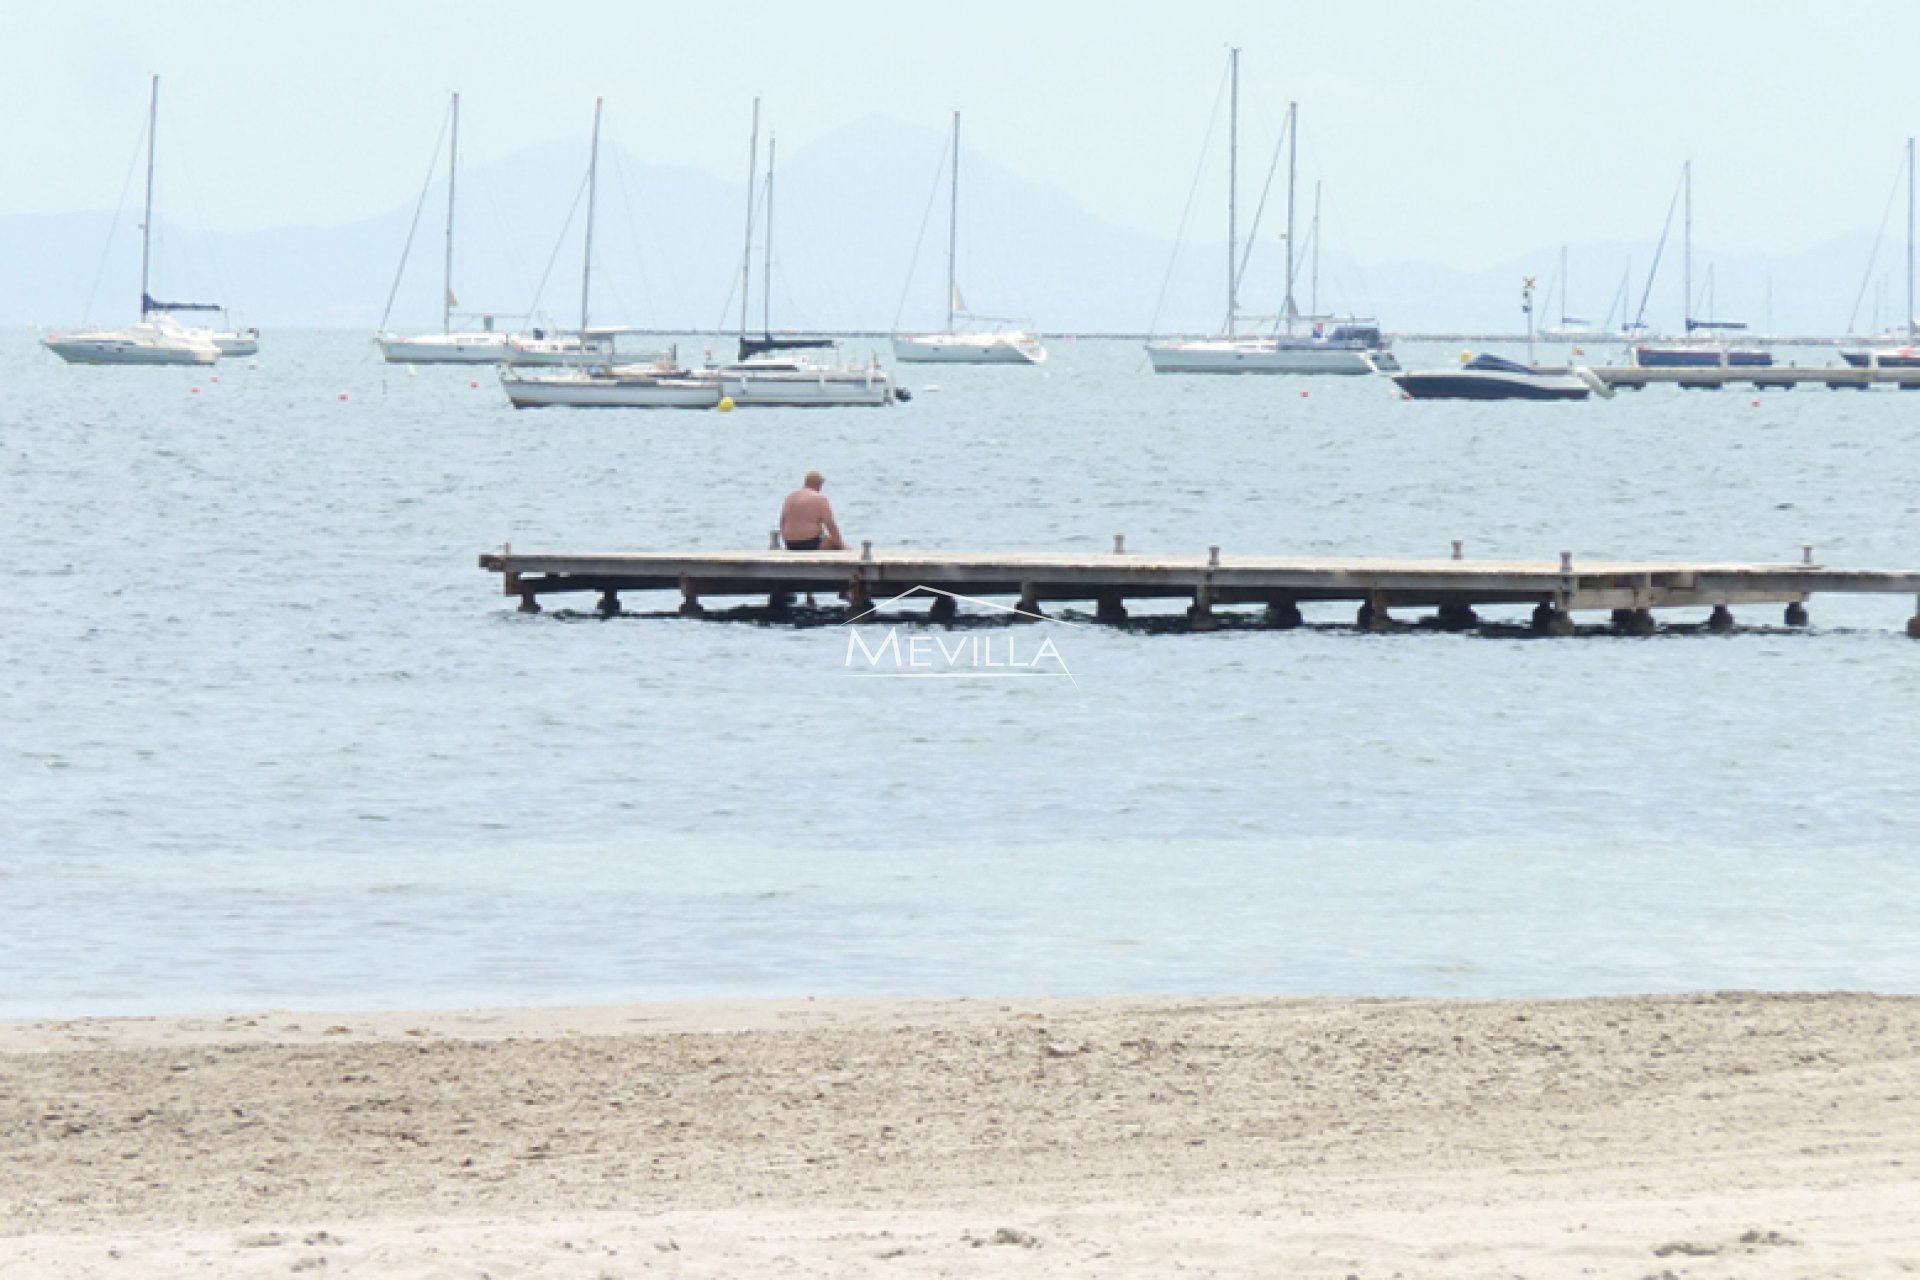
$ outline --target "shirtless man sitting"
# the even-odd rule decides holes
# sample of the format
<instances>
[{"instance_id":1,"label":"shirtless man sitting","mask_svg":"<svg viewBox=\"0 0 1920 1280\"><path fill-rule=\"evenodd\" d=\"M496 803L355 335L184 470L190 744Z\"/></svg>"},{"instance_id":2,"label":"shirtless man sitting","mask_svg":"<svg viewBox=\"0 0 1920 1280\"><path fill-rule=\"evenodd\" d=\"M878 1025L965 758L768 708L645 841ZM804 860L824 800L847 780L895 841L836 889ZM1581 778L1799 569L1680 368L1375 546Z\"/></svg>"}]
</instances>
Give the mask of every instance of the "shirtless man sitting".
<instances>
[{"instance_id":1,"label":"shirtless man sitting","mask_svg":"<svg viewBox=\"0 0 1920 1280\"><path fill-rule=\"evenodd\" d=\"M829 500L820 492L825 481L818 471L810 471L805 477L801 488L795 490L785 499L780 518L780 529L786 549L793 551L842 550L845 544L835 521Z\"/></svg>"}]
</instances>

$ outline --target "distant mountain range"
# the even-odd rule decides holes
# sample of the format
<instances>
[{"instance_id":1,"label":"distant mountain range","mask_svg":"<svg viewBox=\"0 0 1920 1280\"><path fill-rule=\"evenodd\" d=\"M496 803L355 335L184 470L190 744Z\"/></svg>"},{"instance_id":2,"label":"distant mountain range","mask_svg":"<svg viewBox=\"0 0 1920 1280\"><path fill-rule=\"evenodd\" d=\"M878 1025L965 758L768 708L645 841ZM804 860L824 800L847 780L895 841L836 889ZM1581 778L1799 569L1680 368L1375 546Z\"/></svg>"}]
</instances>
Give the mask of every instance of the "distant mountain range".
<instances>
[{"instance_id":1,"label":"distant mountain range","mask_svg":"<svg viewBox=\"0 0 1920 1280\"><path fill-rule=\"evenodd\" d=\"M946 229L941 134L873 116L781 157L775 188L773 328L882 329L938 326L944 314ZM1098 218L1057 186L1020 176L971 151L963 152L960 286L973 309L1046 331L1209 332L1220 328L1224 243L1210 210L1197 215L1207 233L1182 246ZM737 326L744 186L692 168L652 165L610 146L603 150L593 293L595 322L697 332ZM193 231L157 217L155 295L225 301L239 322L265 326L374 328L380 320L415 210L410 204L349 225L230 234ZM584 142L553 142L462 171L454 288L464 309L540 314L551 324L572 324L578 314ZM1539 324L1558 319L1558 245L1542 245L1478 271L1383 259L1391 245L1323 255L1318 292L1323 311L1370 314L1397 332L1518 331L1521 279L1537 278ZM138 302L138 208L120 212L0 217L0 322L48 327L131 319ZM1856 306L1874 237L1857 231L1796 254L1724 256L1696 245L1696 283L1704 293L1710 263L1716 280L1714 311L1775 332L1839 333ZM1637 311L1654 245L1651 240L1571 247L1574 310L1596 324L1606 317L1630 259L1627 313ZM391 320L395 327L436 327L445 200L444 165L429 185ZM1860 332L1898 323L1904 250L1887 243L1854 323ZM1241 294L1248 311L1277 310L1284 271L1280 227L1268 218ZM1680 320L1679 246L1669 243L1647 319L1672 329ZM760 248L755 248L753 325L762 321ZM1313 286L1303 262L1296 293L1304 307Z\"/></svg>"}]
</instances>

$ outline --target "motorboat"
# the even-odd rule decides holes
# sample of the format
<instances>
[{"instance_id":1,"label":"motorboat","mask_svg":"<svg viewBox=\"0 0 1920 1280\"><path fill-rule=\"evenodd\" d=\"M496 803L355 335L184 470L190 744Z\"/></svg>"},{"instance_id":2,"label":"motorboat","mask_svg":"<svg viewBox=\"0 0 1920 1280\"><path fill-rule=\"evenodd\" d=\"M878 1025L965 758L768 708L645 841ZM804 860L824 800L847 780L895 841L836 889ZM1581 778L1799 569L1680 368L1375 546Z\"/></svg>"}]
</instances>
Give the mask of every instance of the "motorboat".
<instances>
[{"instance_id":1,"label":"motorboat","mask_svg":"<svg viewBox=\"0 0 1920 1280\"><path fill-rule=\"evenodd\" d=\"M1850 367L1867 369L1909 369L1920 368L1920 348L1908 346L1855 350L1842 350L1840 354Z\"/></svg>"},{"instance_id":2,"label":"motorboat","mask_svg":"<svg viewBox=\"0 0 1920 1280\"><path fill-rule=\"evenodd\" d=\"M1483 353L1454 370L1405 372L1393 376L1392 381L1411 399L1524 400L1584 400L1594 393L1609 398L1613 389L1586 367L1544 368Z\"/></svg>"},{"instance_id":3,"label":"motorboat","mask_svg":"<svg viewBox=\"0 0 1920 1280\"><path fill-rule=\"evenodd\" d=\"M1148 343L1147 354L1155 372L1238 374L1259 373L1341 374L1355 375L1394 371L1401 368L1378 327L1368 324L1339 324L1309 336L1257 335Z\"/></svg>"},{"instance_id":4,"label":"motorboat","mask_svg":"<svg viewBox=\"0 0 1920 1280\"><path fill-rule=\"evenodd\" d=\"M115 330L97 329L51 334L43 339L43 346L69 363L132 365L212 365L222 357L222 350L201 331L189 330L163 317Z\"/></svg>"}]
</instances>

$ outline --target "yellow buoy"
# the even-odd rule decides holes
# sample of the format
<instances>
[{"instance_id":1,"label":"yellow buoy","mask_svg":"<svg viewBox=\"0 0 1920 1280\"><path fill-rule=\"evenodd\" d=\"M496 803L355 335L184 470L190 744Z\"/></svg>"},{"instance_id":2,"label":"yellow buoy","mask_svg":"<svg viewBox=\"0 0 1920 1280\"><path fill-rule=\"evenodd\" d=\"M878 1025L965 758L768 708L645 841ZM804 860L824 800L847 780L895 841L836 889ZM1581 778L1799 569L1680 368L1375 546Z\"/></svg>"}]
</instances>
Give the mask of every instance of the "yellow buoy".
<instances>
[{"instance_id":1,"label":"yellow buoy","mask_svg":"<svg viewBox=\"0 0 1920 1280\"><path fill-rule=\"evenodd\" d=\"M1472 358L1472 352L1469 350L1463 350L1460 354L1460 362L1463 364L1469 363Z\"/></svg>"},{"instance_id":2,"label":"yellow buoy","mask_svg":"<svg viewBox=\"0 0 1920 1280\"><path fill-rule=\"evenodd\" d=\"M723 396L719 401L716 407L719 412L730 412L734 409L735 404L732 398Z\"/></svg>"}]
</instances>

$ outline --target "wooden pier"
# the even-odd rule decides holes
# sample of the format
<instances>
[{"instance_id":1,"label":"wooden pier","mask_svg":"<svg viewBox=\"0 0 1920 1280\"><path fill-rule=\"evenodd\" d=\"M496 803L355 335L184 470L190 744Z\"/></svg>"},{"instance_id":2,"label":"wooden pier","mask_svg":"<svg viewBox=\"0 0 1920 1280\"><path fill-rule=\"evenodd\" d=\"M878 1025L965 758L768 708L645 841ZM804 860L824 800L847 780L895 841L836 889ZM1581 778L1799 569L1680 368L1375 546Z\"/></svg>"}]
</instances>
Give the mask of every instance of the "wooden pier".
<instances>
[{"instance_id":1,"label":"wooden pier","mask_svg":"<svg viewBox=\"0 0 1920 1280\"><path fill-rule=\"evenodd\" d=\"M1920 390L1920 368L1859 368L1848 366L1725 366L1695 367L1591 366L1589 371L1615 390L1641 390L1652 384L1676 385L1684 389L1716 390L1739 384L1763 390L1815 386L1831 389L1866 390L1884 386L1905 390Z\"/></svg>"},{"instance_id":2,"label":"wooden pier","mask_svg":"<svg viewBox=\"0 0 1920 1280\"><path fill-rule=\"evenodd\" d=\"M1806 601L1819 594L1920 595L1920 571L1843 570L1814 563L1808 547L1800 563L1756 564L1578 560L1563 552L1556 563L1465 559L1457 542L1453 558L1428 560L1224 556L1216 547L1201 555L1129 553L1119 536L1111 553L1043 554L902 551L788 552L784 551L525 554L508 549L479 556L479 567L501 575L504 593L519 598L522 611L539 612L542 595L592 592L602 615L619 613L621 593L673 592L683 615L700 616L706 600L731 597L762 598L777 617L799 592L844 602L848 619L864 618L878 610L921 612L932 622L953 621L967 598L996 597L1013 601L1019 613L1038 618L1051 603L1090 603L1098 622L1126 623L1129 601L1186 600L1188 622L1197 631L1218 626L1217 609L1241 605L1265 606L1258 618L1277 629L1302 625L1301 605L1343 601L1357 605L1357 626L1384 632L1407 624L1392 612L1434 611L1424 624L1466 631L1482 624L1476 609L1486 606L1533 606L1528 622L1538 632L1572 634L1576 613L1604 613L1614 628L1636 635L1654 631L1656 611L1706 610L1709 630L1731 630L1736 607L1783 606L1787 626L1807 624ZM1919 604L1906 632L1920 639Z\"/></svg>"}]
</instances>

